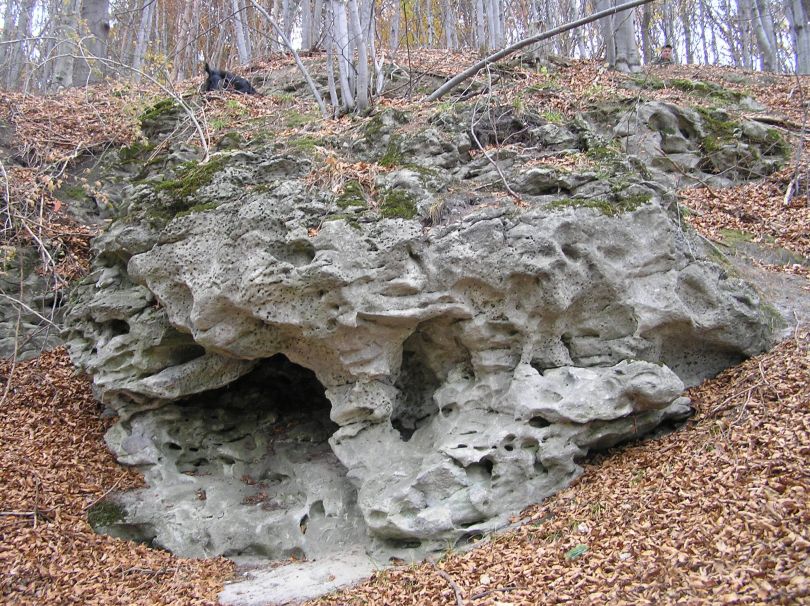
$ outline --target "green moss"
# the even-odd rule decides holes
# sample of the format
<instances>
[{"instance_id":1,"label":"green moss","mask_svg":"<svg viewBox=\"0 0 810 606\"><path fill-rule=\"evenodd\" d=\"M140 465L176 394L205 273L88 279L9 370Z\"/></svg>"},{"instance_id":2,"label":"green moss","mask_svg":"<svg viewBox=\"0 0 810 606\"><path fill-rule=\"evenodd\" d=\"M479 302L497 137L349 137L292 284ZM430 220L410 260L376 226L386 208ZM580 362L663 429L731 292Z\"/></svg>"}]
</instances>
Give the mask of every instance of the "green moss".
<instances>
[{"instance_id":1,"label":"green moss","mask_svg":"<svg viewBox=\"0 0 810 606\"><path fill-rule=\"evenodd\" d=\"M767 146L766 153L770 155L778 155L785 159L789 158L792 152L792 148L785 140L777 129L768 129L766 137L766 142Z\"/></svg>"},{"instance_id":2,"label":"green moss","mask_svg":"<svg viewBox=\"0 0 810 606\"><path fill-rule=\"evenodd\" d=\"M123 147L118 150L118 158L123 163L131 162L141 158L145 155L154 150L155 145L144 141L136 141L128 146Z\"/></svg>"},{"instance_id":3,"label":"green moss","mask_svg":"<svg viewBox=\"0 0 810 606\"><path fill-rule=\"evenodd\" d=\"M785 319L779 311L771 304L764 302L760 304L760 310L772 332L775 333L782 330L786 327L786 323Z\"/></svg>"},{"instance_id":4,"label":"green moss","mask_svg":"<svg viewBox=\"0 0 810 606\"><path fill-rule=\"evenodd\" d=\"M104 527L111 526L125 521L126 517L126 512L124 508L116 503L109 501L102 501L92 506L88 511L87 516L88 522L94 530Z\"/></svg>"},{"instance_id":5,"label":"green moss","mask_svg":"<svg viewBox=\"0 0 810 606\"><path fill-rule=\"evenodd\" d=\"M309 136L303 136L289 141L289 146L295 150L304 153L313 153L316 149L319 146L323 143L321 139Z\"/></svg>"},{"instance_id":6,"label":"green moss","mask_svg":"<svg viewBox=\"0 0 810 606\"><path fill-rule=\"evenodd\" d=\"M337 198L336 203L339 208L346 209L350 207L367 207L366 197L366 193L362 185L357 180L353 180L348 182L344 185L342 194Z\"/></svg>"},{"instance_id":7,"label":"green moss","mask_svg":"<svg viewBox=\"0 0 810 606\"><path fill-rule=\"evenodd\" d=\"M563 199L549 204L546 208L553 209L570 207L579 208L593 208L608 216L616 216L627 212L631 212L650 201L652 197L650 193L641 193L623 197L618 197L614 200L610 200L603 198L580 198L576 197Z\"/></svg>"},{"instance_id":8,"label":"green moss","mask_svg":"<svg viewBox=\"0 0 810 606\"><path fill-rule=\"evenodd\" d=\"M727 144L735 142L735 135L740 129L739 124L729 118L725 112L718 110L714 110L698 107L696 110L701 117L706 135L701 139L701 144L705 152L712 153L717 151Z\"/></svg>"},{"instance_id":9,"label":"green moss","mask_svg":"<svg viewBox=\"0 0 810 606\"><path fill-rule=\"evenodd\" d=\"M726 228L718 230L722 238L722 243L728 247L732 247L738 244L745 243L749 243L753 241L753 236L746 232L733 229L724 229Z\"/></svg>"},{"instance_id":10,"label":"green moss","mask_svg":"<svg viewBox=\"0 0 810 606\"><path fill-rule=\"evenodd\" d=\"M312 123L321 119L319 114L311 112L302 112L296 109L292 109L284 112L284 125L288 128L298 128Z\"/></svg>"},{"instance_id":11,"label":"green moss","mask_svg":"<svg viewBox=\"0 0 810 606\"><path fill-rule=\"evenodd\" d=\"M145 110L138 118L141 123L152 121L162 116L170 113L179 107L174 99L169 98L159 101Z\"/></svg>"},{"instance_id":12,"label":"green moss","mask_svg":"<svg viewBox=\"0 0 810 606\"><path fill-rule=\"evenodd\" d=\"M194 162L187 163L178 170L175 179L164 181L155 185L155 191L167 191L175 198L185 198L193 194L201 187L209 183L217 172L221 171L225 163L224 157L210 159L206 164L201 164Z\"/></svg>"},{"instance_id":13,"label":"green moss","mask_svg":"<svg viewBox=\"0 0 810 606\"><path fill-rule=\"evenodd\" d=\"M400 137L393 135L390 138L389 143L386 150L378 161L379 165L390 168L401 165L403 161L403 156L400 147Z\"/></svg>"},{"instance_id":14,"label":"green moss","mask_svg":"<svg viewBox=\"0 0 810 606\"><path fill-rule=\"evenodd\" d=\"M396 218L413 219L417 213L416 200L409 194L402 190L395 189L389 190L384 193L380 207L380 213L383 218Z\"/></svg>"},{"instance_id":15,"label":"green moss","mask_svg":"<svg viewBox=\"0 0 810 606\"><path fill-rule=\"evenodd\" d=\"M565 119L563 114L560 112L552 110L545 110L540 114L543 119L550 123L557 124L563 123Z\"/></svg>"},{"instance_id":16,"label":"green moss","mask_svg":"<svg viewBox=\"0 0 810 606\"><path fill-rule=\"evenodd\" d=\"M620 155L619 151L615 146L607 144L590 144L585 152L586 157L592 160L599 161L609 161L617 159Z\"/></svg>"},{"instance_id":17,"label":"green moss","mask_svg":"<svg viewBox=\"0 0 810 606\"><path fill-rule=\"evenodd\" d=\"M60 198L71 200L83 200L88 195L84 187L75 183L74 185L63 185L57 192Z\"/></svg>"},{"instance_id":18,"label":"green moss","mask_svg":"<svg viewBox=\"0 0 810 606\"><path fill-rule=\"evenodd\" d=\"M634 75L631 79L631 81L642 89L655 90L659 90L665 88L666 84L664 80L651 74L647 74L645 75Z\"/></svg>"},{"instance_id":19,"label":"green moss","mask_svg":"<svg viewBox=\"0 0 810 606\"><path fill-rule=\"evenodd\" d=\"M224 133L215 146L218 150L235 149L243 147L244 141L240 133L231 130L230 132Z\"/></svg>"},{"instance_id":20,"label":"green moss","mask_svg":"<svg viewBox=\"0 0 810 606\"><path fill-rule=\"evenodd\" d=\"M408 121L407 113L391 108L387 108L370 119L366 124L363 129L364 138L373 141L381 136L385 128L386 123L403 124ZM386 120L387 116L391 120Z\"/></svg>"},{"instance_id":21,"label":"green moss","mask_svg":"<svg viewBox=\"0 0 810 606\"><path fill-rule=\"evenodd\" d=\"M678 78L667 81L669 87L693 94L705 97L711 97L719 101L732 102L737 102L745 96L735 91L731 91L713 83L704 82L699 80L681 79L676 79Z\"/></svg>"}]
</instances>

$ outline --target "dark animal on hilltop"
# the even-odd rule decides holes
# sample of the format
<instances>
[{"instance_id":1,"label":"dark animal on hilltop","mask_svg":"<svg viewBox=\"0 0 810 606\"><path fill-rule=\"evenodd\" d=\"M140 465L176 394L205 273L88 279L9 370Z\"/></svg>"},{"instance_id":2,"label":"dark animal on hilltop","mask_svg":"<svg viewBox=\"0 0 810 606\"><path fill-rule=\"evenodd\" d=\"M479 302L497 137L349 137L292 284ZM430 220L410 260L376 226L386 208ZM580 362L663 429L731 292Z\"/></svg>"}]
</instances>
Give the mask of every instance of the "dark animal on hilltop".
<instances>
[{"instance_id":1,"label":"dark animal on hilltop","mask_svg":"<svg viewBox=\"0 0 810 606\"><path fill-rule=\"evenodd\" d=\"M206 61L204 68L207 74L207 78L204 84L204 91L207 92L219 90L227 90L247 94L259 94L247 79L224 70L211 69Z\"/></svg>"}]
</instances>

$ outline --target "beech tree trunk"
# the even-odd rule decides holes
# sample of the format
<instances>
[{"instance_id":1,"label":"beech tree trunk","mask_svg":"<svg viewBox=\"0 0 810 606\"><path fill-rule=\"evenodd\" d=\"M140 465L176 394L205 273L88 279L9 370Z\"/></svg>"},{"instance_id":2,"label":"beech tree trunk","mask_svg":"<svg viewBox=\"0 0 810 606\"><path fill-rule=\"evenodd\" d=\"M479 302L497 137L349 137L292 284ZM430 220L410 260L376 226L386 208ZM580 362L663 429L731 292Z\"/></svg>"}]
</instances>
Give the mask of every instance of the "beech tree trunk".
<instances>
[{"instance_id":1,"label":"beech tree trunk","mask_svg":"<svg viewBox=\"0 0 810 606\"><path fill-rule=\"evenodd\" d=\"M231 6L233 14L233 27L235 35L238 55L240 64L245 64L250 61L249 34L247 27L247 23L245 9L239 0L231 0Z\"/></svg>"},{"instance_id":2,"label":"beech tree trunk","mask_svg":"<svg viewBox=\"0 0 810 606\"><path fill-rule=\"evenodd\" d=\"M80 0L67 0L61 4L61 11L56 15L57 23L55 31L57 42L56 52L50 86L51 91L73 86L73 73L75 61L74 56L77 52L76 42L78 35Z\"/></svg>"},{"instance_id":3,"label":"beech tree trunk","mask_svg":"<svg viewBox=\"0 0 810 606\"><path fill-rule=\"evenodd\" d=\"M788 0L787 5L787 14L794 43L794 49L797 73L803 75L810 74L810 21L810 1L806 0Z\"/></svg>"},{"instance_id":4,"label":"beech tree trunk","mask_svg":"<svg viewBox=\"0 0 810 606\"><path fill-rule=\"evenodd\" d=\"M82 36L81 50L80 54L85 58L76 60L74 65L73 82L78 85L96 82L103 78L106 71L103 61L94 61L93 58L106 59L110 29L109 18L109 0L82 0L80 16L81 15L82 25L80 29Z\"/></svg>"}]
</instances>

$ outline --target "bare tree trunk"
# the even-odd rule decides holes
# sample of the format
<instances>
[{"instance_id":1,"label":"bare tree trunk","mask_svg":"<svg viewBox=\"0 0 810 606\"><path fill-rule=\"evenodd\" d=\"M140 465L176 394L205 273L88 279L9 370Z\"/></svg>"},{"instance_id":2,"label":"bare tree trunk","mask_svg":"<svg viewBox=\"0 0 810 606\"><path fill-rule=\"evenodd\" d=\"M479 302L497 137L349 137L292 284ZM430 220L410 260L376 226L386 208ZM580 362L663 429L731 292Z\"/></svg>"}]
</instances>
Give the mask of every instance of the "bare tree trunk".
<instances>
[{"instance_id":1,"label":"bare tree trunk","mask_svg":"<svg viewBox=\"0 0 810 606\"><path fill-rule=\"evenodd\" d=\"M248 33L244 9L239 0L231 0L231 7L233 15L233 20L232 20L239 60L240 64L247 64L250 60L250 53L248 47Z\"/></svg>"},{"instance_id":2,"label":"bare tree trunk","mask_svg":"<svg viewBox=\"0 0 810 606\"><path fill-rule=\"evenodd\" d=\"M793 38L796 64L796 70L798 74L810 74L810 23L808 22L810 18L810 3L805 0L788 0L786 13L788 18Z\"/></svg>"},{"instance_id":3,"label":"bare tree trunk","mask_svg":"<svg viewBox=\"0 0 810 606\"><path fill-rule=\"evenodd\" d=\"M355 33L355 45L357 49L356 82L355 89L357 108L360 111L365 111L369 106L369 74L368 53L365 35L362 27L357 4L357 0L348 0L348 13L352 25L352 29Z\"/></svg>"},{"instance_id":4,"label":"bare tree trunk","mask_svg":"<svg viewBox=\"0 0 810 606\"><path fill-rule=\"evenodd\" d=\"M313 11L312 0L301 0L300 6L301 8L301 50L308 50L312 49L314 42L314 38L312 33L313 25Z\"/></svg>"},{"instance_id":5,"label":"bare tree trunk","mask_svg":"<svg viewBox=\"0 0 810 606\"><path fill-rule=\"evenodd\" d=\"M61 5L61 13L56 16L58 20L55 32L58 44L51 81L50 89L55 90L72 86L73 80L74 56L77 50L74 41L78 31L80 0L68 0Z\"/></svg>"},{"instance_id":6,"label":"bare tree trunk","mask_svg":"<svg viewBox=\"0 0 810 606\"><path fill-rule=\"evenodd\" d=\"M644 64L649 64L654 60L655 50L652 44L651 38L652 12L650 5L644 5L642 9L641 37L642 41L642 56Z\"/></svg>"},{"instance_id":7,"label":"bare tree trunk","mask_svg":"<svg viewBox=\"0 0 810 606\"><path fill-rule=\"evenodd\" d=\"M485 23L484 0L475 0L476 30L476 34L475 43L479 53L483 54L489 51L490 46L485 36Z\"/></svg>"},{"instance_id":8,"label":"bare tree trunk","mask_svg":"<svg viewBox=\"0 0 810 606\"><path fill-rule=\"evenodd\" d=\"M333 115L340 106L335 84L334 71L334 46L330 38L326 45L327 49L327 80L331 105L333 109Z\"/></svg>"},{"instance_id":9,"label":"bare tree trunk","mask_svg":"<svg viewBox=\"0 0 810 606\"><path fill-rule=\"evenodd\" d=\"M36 0L30 0L26 2L15 2L8 0L4 17L7 26L3 31L3 40L6 44L0 45L0 64L6 72L5 77L6 86L10 89L18 88L23 65L28 64L30 59L29 52L32 43L27 40L31 34L30 29L33 15L37 4Z\"/></svg>"},{"instance_id":10,"label":"bare tree trunk","mask_svg":"<svg viewBox=\"0 0 810 606\"><path fill-rule=\"evenodd\" d=\"M454 50L458 48L458 38L456 28L456 17L452 6L449 0L442 0L442 12L443 28L446 48L450 50Z\"/></svg>"},{"instance_id":11,"label":"bare tree trunk","mask_svg":"<svg viewBox=\"0 0 810 606\"><path fill-rule=\"evenodd\" d=\"M351 69L349 57L349 40L348 27L345 4L340 0L330 0L332 16L332 31L331 36L338 65L339 82L344 110L352 110L356 106L349 80L349 73Z\"/></svg>"},{"instance_id":12,"label":"bare tree trunk","mask_svg":"<svg viewBox=\"0 0 810 606\"><path fill-rule=\"evenodd\" d=\"M81 6L82 32L84 36L84 27L88 28L90 36L83 38L81 56L86 54L87 58L76 60L74 65L73 80L76 84L92 83L100 80L106 72L103 61L93 61L92 58L107 59L107 51L110 28L109 19L109 0L83 0Z\"/></svg>"},{"instance_id":13,"label":"bare tree trunk","mask_svg":"<svg viewBox=\"0 0 810 606\"><path fill-rule=\"evenodd\" d=\"M743 65L747 69L753 69L753 61L751 43L751 21L752 13L750 0L737 0L738 20L740 39L740 47Z\"/></svg>"},{"instance_id":14,"label":"bare tree trunk","mask_svg":"<svg viewBox=\"0 0 810 606\"><path fill-rule=\"evenodd\" d=\"M141 78L140 72L144 61L149 40L149 30L155 3L150 3L141 10L141 18L136 41L135 49L132 60L132 65L135 82L139 82Z\"/></svg>"},{"instance_id":15,"label":"bare tree trunk","mask_svg":"<svg viewBox=\"0 0 810 606\"><path fill-rule=\"evenodd\" d=\"M395 0L391 20L390 47L394 52L398 49L400 40L400 21L401 9L399 0Z\"/></svg>"},{"instance_id":16,"label":"bare tree trunk","mask_svg":"<svg viewBox=\"0 0 810 606\"><path fill-rule=\"evenodd\" d=\"M704 64L708 65L710 64L708 48L708 42L706 33L707 25L705 0L700 0L699 5L701 36L701 42Z\"/></svg>"},{"instance_id":17,"label":"bare tree trunk","mask_svg":"<svg viewBox=\"0 0 810 606\"><path fill-rule=\"evenodd\" d=\"M757 42L760 53L760 68L764 71L777 71L779 66L776 54L776 41L773 18L764 0L754 0L752 4L753 16L752 26L757 39Z\"/></svg>"},{"instance_id":18,"label":"bare tree trunk","mask_svg":"<svg viewBox=\"0 0 810 606\"><path fill-rule=\"evenodd\" d=\"M498 0L485 0L486 6L486 15L488 30L488 47L490 50L494 50L498 48L496 16L495 5Z\"/></svg>"},{"instance_id":19,"label":"bare tree trunk","mask_svg":"<svg viewBox=\"0 0 810 606\"><path fill-rule=\"evenodd\" d=\"M680 18L682 25L684 37L685 64L694 64L693 39L692 23L695 16L691 13L691 7L688 7L685 3L681 7L681 11Z\"/></svg>"}]
</instances>

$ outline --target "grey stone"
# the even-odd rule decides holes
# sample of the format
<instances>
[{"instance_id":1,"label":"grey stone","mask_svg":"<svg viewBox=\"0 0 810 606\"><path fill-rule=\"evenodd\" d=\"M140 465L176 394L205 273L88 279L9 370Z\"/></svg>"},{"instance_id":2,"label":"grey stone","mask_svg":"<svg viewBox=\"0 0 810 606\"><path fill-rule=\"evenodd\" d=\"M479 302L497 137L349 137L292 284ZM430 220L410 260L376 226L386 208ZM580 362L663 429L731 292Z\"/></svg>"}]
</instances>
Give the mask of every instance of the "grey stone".
<instances>
[{"instance_id":1,"label":"grey stone","mask_svg":"<svg viewBox=\"0 0 810 606\"><path fill-rule=\"evenodd\" d=\"M505 109L499 119L476 130L488 142L509 137L528 143L606 151L590 170L568 171L528 165L514 149L492 155L508 183L523 196L522 206L483 190L502 181L489 158L471 153L470 111L440 113L413 135L401 128L407 116L386 111L340 149L370 161L391 160L374 182L379 197L344 209L333 192L319 189L305 178L310 166L269 146L215 153L220 169L162 223L141 220L168 198L149 183L122 189L120 206L129 212L96 241L93 271L75 293L64 333L74 360L93 377L97 397L120 417L106 437L118 460L143 470L148 484L140 493L118 496L127 516L107 531L152 542L180 554L320 558L355 546L375 556L415 558L504 526L512 513L563 488L581 473L580 458L685 418L690 411L683 389L769 346L774 319L751 288L709 261L699 237L678 227L672 188L677 180L726 178L708 174L703 122L699 113L662 103L614 105L560 127ZM390 192L402 194L418 211L417 217L381 218L381 206ZM754 157L761 132L751 125L744 144Z\"/></svg>"}]
</instances>

